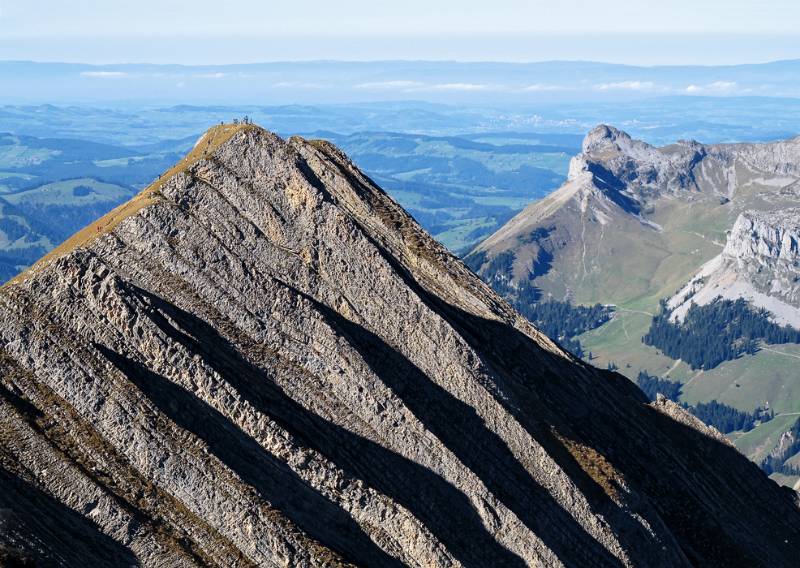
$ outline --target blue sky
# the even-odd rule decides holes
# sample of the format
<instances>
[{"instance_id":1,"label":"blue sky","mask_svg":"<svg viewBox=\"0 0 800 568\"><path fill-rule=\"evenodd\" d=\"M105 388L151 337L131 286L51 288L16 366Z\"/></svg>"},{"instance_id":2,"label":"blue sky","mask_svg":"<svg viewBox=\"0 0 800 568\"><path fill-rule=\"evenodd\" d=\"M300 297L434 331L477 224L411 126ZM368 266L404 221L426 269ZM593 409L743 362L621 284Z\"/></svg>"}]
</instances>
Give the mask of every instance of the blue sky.
<instances>
[{"instance_id":1,"label":"blue sky","mask_svg":"<svg viewBox=\"0 0 800 568\"><path fill-rule=\"evenodd\" d=\"M557 59L601 60L635 64L738 63L800 58L800 3L796 0L772 0L768 3L750 0L547 0L405 0L398 2L355 0L320 1L316 0L193 0L189 3L170 0L0 0L0 59L62 60L96 63L139 62L212 64L283 60L334 59L359 60L392 59L436 59L530 61Z\"/></svg>"}]
</instances>

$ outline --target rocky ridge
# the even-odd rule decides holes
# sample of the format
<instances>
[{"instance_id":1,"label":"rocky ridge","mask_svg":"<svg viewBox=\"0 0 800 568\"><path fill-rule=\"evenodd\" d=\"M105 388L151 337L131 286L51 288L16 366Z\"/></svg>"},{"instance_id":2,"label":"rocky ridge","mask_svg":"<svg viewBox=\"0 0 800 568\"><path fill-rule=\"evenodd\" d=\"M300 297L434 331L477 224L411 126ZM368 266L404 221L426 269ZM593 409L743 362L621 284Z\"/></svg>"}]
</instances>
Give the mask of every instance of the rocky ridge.
<instances>
[{"instance_id":1,"label":"rocky ridge","mask_svg":"<svg viewBox=\"0 0 800 568\"><path fill-rule=\"evenodd\" d=\"M0 555L52 565L237 566L523 566L792 566L800 539L797 494L778 487L731 447L678 407L662 400L651 405L627 379L580 364L543 336L424 231L332 145L295 138L285 141L256 126L213 130L195 152L136 199L91 226L0 292Z\"/></svg>"},{"instance_id":2,"label":"rocky ridge","mask_svg":"<svg viewBox=\"0 0 800 568\"><path fill-rule=\"evenodd\" d=\"M694 192L717 195L723 202L733 198L737 190L749 184L760 183L781 188L783 192L800 192L800 137L785 141L766 144L729 144L705 145L695 141L682 141L659 148L632 138L626 133L608 125L600 125L588 133L582 145L582 152L571 160L567 183L549 196L530 205L480 245L475 250L506 249L543 224L561 225L555 221L561 211L600 226L624 223L632 216L643 225L657 231L661 227L641 216L642 212L648 212L658 198L668 195L691 199Z\"/></svg>"}]
</instances>

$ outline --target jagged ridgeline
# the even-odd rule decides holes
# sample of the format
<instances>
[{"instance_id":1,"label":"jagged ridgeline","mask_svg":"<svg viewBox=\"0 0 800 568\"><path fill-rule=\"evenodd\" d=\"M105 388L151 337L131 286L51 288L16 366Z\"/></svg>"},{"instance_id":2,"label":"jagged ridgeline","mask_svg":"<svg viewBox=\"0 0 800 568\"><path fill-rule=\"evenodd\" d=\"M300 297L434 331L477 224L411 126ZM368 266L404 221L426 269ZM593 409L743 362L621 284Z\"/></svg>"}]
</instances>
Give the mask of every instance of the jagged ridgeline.
<instances>
[{"instance_id":1,"label":"jagged ridgeline","mask_svg":"<svg viewBox=\"0 0 800 568\"><path fill-rule=\"evenodd\" d=\"M257 127L239 124L210 130L189 156L141 195L90 226L0 291L0 552L4 562L70 566L708 566L794 566L800 541L800 513L795 494L776 485L720 436L668 399L650 403L637 387L619 375L585 366L557 347L433 239L340 152L329 144L295 138L285 141Z\"/></svg>"},{"instance_id":2,"label":"jagged ridgeline","mask_svg":"<svg viewBox=\"0 0 800 568\"><path fill-rule=\"evenodd\" d=\"M770 143L705 145L691 140L657 148L612 127L601 125L589 132L582 145L582 152L572 159L567 183L546 197L531 204L467 256L489 281L499 259L512 258L502 275L507 290L534 288L557 299L573 298L580 304L612 303L643 315L657 307L661 291L683 289L670 307L686 310L690 301L705 305L720 295L731 300L743 298L768 311L782 323L800 327L800 316L797 266L800 210L794 208L800 188L800 138Z\"/></svg>"}]
</instances>

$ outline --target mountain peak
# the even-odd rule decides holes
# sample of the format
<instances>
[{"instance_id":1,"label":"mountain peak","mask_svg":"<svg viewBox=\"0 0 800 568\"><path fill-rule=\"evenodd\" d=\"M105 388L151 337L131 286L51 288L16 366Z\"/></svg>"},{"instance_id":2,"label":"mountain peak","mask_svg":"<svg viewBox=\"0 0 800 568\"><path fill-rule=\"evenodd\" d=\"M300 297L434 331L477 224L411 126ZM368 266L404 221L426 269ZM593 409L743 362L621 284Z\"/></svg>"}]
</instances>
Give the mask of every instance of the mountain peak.
<instances>
[{"instance_id":1,"label":"mountain peak","mask_svg":"<svg viewBox=\"0 0 800 568\"><path fill-rule=\"evenodd\" d=\"M610 125L600 124L592 129L585 137L582 144L582 151L585 153L590 153L610 145L625 145L633 141L629 134Z\"/></svg>"},{"instance_id":2,"label":"mountain peak","mask_svg":"<svg viewBox=\"0 0 800 568\"><path fill-rule=\"evenodd\" d=\"M11 282L26 278L39 269L74 249L88 244L94 239L111 231L120 223L143 208L154 204L160 200L162 190L171 179L187 172L201 161L210 159L218 149L237 135L248 131L271 135L264 129L252 124L229 124L221 123L210 128L199 137L192 150L177 163L161 175L132 199L122 204L80 231L55 248L41 259L33 266L10 281Z\"/></svg>"},{"instance_id":3,"label":"mountain peak","mask_svg":"<svg viewBox=\"0 0 800 568\"><path fill-rule=\"evenodd\" d=\"M626 378L579 363L544 336L439 244L332 144L284 139L249 125L202 139L190 155L133 203L15 283L0 289L0 499L5 531L0 533L0 545L13 545L42 564L91 565L428 566L585 566L792 565L800 540L800 512L793 500L734 449L647 400Z\"/></svg>"}]
</instances>

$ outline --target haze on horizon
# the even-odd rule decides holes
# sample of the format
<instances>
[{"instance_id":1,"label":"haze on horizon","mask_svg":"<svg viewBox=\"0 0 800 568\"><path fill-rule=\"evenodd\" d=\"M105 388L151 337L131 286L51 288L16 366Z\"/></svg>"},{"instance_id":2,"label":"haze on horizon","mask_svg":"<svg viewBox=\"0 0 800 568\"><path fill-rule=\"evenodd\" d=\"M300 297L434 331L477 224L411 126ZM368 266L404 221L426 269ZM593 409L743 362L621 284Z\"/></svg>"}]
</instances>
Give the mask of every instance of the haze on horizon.
<instances>
[{"instance_id":1,"label":"haze on horizon","mask_svg":"<svg viewBox=\"0 0 800 568\"><path fill-rule=\"evenodd\" d=\"M767 11L761 2L749 0L707 0L641 1L609 0L601 4L584 0L541 1L499 0L492 3L443 0L434 3L421 0L379 4L365 0L342 0L336 3L308 0L286 3L233 0L224 4L209 0L197 0L191 3L166 0L114 3L98 0L78 0L68 3L52 0L29 0L25 3L0 0L0 60L66 61L103 64L139 62L194 64L214 64L331 59L350 60L418 59L432 60L489 61L589 60L642 65L677 64L737 64L800 58L800 36L795 25L800 17L800 3L793 0L774 0Z\"/></svg>"}]
</instances>

